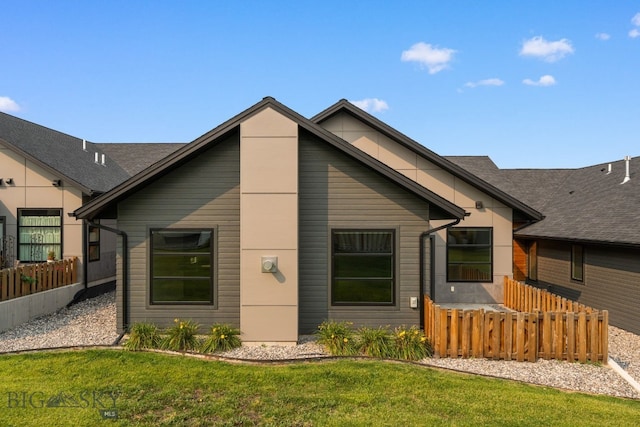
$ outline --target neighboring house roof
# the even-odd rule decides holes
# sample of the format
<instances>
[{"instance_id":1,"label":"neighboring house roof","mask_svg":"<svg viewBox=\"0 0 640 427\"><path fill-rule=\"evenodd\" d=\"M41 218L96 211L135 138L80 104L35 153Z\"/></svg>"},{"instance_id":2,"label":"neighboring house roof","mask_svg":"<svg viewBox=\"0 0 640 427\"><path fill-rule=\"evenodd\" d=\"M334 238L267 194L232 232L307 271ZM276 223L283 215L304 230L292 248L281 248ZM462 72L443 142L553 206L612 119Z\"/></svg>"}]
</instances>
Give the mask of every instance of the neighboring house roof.
<instances>
[{"instance_id":1,"label":"neighboring house roof","mask_svg":"<svg viewBox=\"0 0 640 427\"><path fill-rule=\"evenodd\" d=\"M114 204L130 195L157 178L197 156L200 151L209 148L214 145L224 137L238 131L240 123L259 112L267 108L271 108L297 123L299 127L318 137L362 164L391 180L406 190L416 195L431 204L433 213L438 212L444 218L463 218L466 213L463 209L420 185L398 172L368 155L352 145L280 103L273 98L267 97L258 103L227 121L147 168L107 193L76 210L75 215L80 218L94 218L102 212L110 209Z\"/></svg>"},{"instance_id":2,"label":"neighboring house roof","mask_svg":"<svg viewBox=\"0 0 640 427\"><path fill-rule=\"evenodd\" d=\"M131 176L135 175L185 145L185 143L97 143L96 145L112 159L116 162Z\"/></svg>"},{"instance_id":3,"label":"neighboring house roof","mask_svg":"<svg viewBox=\"0 0 640 427\"><path fill-rule=\"evenodd\" d=\"M311 121L318 124L341 112L348 113L410 150L467 183L487 194L518 212L527 220L539 220L544 217L541 213L501 189L432 151L356 106L347 100L343 99L311 118Z\"/></svg>"},{"instance_id":4,"label":"neighboring house roof","mask_svg":"<svg viewBox=\"0 0 640 427\"><path fill-rule=\"evenodd\" d=\"M521 174L504 171L515 177L519 175L529 175L528 181L523 179L518 181L523 191L526 186L540 190L545 186L549 194L547 200L543 201L546 218L538 224L534 224L519 231L516 236L595 242L608 244L640 246L640 158L636 157L630 160L630 180L622 185L625 174L625 161L612 162L612 172L607 174L607 163L568 171L562 180L553 175L558 171L534 171L527 174Z\"/></svg>"},{"instance_id":5,"label":"neighboring house roof","mask_svg":"<svg viewBox=\"0 0 640 427\"><path fill-rule=\"evenodd\" d=\"M105 160L105 166L101 165L103 151L95 144L86 141L86 151L83 150L83 140L27 121L7 114L0 112L0 144L23 156L57 176L64 182L68 182L77 187L87 194L100 193L110 189L128 178L128 174L116 163L109 159ZM95 153L99 154L99 163L95 163Z\"/></svg>"},{"instance_id":6,"label":"neighboring house roof","mask_svg":"<svg viewBox=\"0 0 640 427\"><path fill-rule=\"evenodd\" d=\"M639 246L640 240L640 157L632 158L630 162L630 180L622 185L626 168L624 160L611 163L612 172L608 174L608 163L575 169L500 169L486 157L450 157L451 160L491 183L544 213L544 220L518 230L514 235L524 238L538 238L607 244Z\"/></svg>"}]
</instances>

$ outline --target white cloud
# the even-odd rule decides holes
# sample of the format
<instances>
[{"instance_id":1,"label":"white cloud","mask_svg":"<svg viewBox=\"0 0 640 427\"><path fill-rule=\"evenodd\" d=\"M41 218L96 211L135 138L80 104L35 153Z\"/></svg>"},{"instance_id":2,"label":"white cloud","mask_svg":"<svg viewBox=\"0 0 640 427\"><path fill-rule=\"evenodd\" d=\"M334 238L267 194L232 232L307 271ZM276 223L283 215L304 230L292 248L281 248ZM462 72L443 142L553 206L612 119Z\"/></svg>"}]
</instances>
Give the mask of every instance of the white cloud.
<instances>
[{"instance_id":1,"label":"white cloud","mask_svg":"<svg viewBox=\"0 0 640 427\"><path fill-rule=\"evenodd\" d=\"M550 75L543 75L536 81L529 79L525 79L523 80L523 84L533 86L542 86L540 87L552 86L556 84L556 81L554 77Z\"/></svg>"},{"instance_id":2,"label":"white cloud","mask_svg":"<svg viewBox=\"0 0 640 427\"><path fill-rule=\"evenodd\" d=\"M630 30L628 34L630 38L636 38L640 37L640 30L636 28Z\"/></svg>"},{"instance_id":3,"label":"white cloud","mask_svg":"<svg viewBox=\"0 0 640 427\"><path fill-rule=\"evenodd\" d=\"M504 83L504 81L498 78L488 78L490 79L486 79L475 82L468 82L464 85L465 87L474 88L478 86L502 86Z\"/></svg>"},{"instance_id":4,"label":"white cloud","mask_svg":"<svg viewBox=\"0 0 640 427\"><path fill-rule=\"evenodd\" d=\"M537 36L525 41L520 51L520 55L525 56L531 56L536 57L548 62L554 62L560 60L565 56L574 52L574 49L570 41L566 39L562 39L555 41L547 41L541 36Z\"/></svg>"},{"instance_id":5,"label":"white cloud","mask_svg":"<svg viewBox=\"0 0 640 427\"><path fill-rule=\"evenodd\" d=\"M423 42L417 42L409 50L402 51L401 60L405 62L418 62L421 66L425 66L429 69L429 74L434 74L448 67L450 60L451 62L456 51L448 48L439 48Z\"/></svg>"},{"instance_id":6,"label":"white cloud","mask_svg":"<svg viewBox=\"0 0 640 427\"><path fill-rule=\"evenodd\" d=\"M366 98L366 99L355 101L349 101L354 105L369 113L382 112L388 109L388 105L385 101L375 98Z\"/></svg>"},{"instance_id":7,"label":"white cloud","mask_svg":"<svg viewBox=\"0 0 640 427\"><path fill-rule=\"evenodd\" d=\"M634 16L631 20L632 24L636 26L640 26L640 12L639 12L634 15Z\"/></svg>"},{"instance_id":8,"label":"white cloud","mask_svg":"<svg viewBox=\"0 0 640 427\"><path fill-rule=\"evenodd\" d=\"M15 101L8 97L0 96L0 111L5 112L16 112L20 110L20 107Z\"/></svg>"},{"instance_id":9,"label":"white cloud","mask_svg":"<svg viewBox=\"0 0 640 427\"><path fill-rule=\"evenodd\" d=\"M595 36L597 39L605 41L610 39L612 37L607 33L597 33Z\"/></svg>"}]
</instances>

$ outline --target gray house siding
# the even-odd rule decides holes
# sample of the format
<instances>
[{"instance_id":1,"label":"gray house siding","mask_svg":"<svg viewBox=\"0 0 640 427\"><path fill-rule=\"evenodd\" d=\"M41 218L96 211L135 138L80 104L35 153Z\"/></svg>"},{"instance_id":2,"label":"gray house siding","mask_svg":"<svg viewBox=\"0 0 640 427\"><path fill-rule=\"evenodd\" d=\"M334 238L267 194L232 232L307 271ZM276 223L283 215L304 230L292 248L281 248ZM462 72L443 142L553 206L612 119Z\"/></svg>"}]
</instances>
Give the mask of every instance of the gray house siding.
<instances>
[{"instance_id":1,"label":"gray house siding","mask_svg":"<svg viewBox=\"0 0 640 427\"><path fill-rule=\"evenodd\" d=\"M118 228L126 232L129 240L130 271L129 292L129 324L144 321L153 322L160 326L169 326L175 318L191 319L205 326L218 322L230 323L239 328L240 304L239 298L240 264L240 247L239 140L237 136L231 137L147 186L133 197L118 204ZM149 228L213 228L216 235L214 265L214 305L150 305L149 281ZM122 312L121 255L118 259L117 295L118 313ZM118 329L122 329L122 316L118 317ZM119 239L119 254L123 250Z\"/></svg>"},{"instance_id":2,"label":"gray house siding","mask_svg":"<svg viewBox=\"0 0 640 427\"><path fill-rule=\"evenodd\" d=\"M115 279L116 265L116 253L117 235L113 233L102 230L100 232L100 255L99 260L91 261L87 260L88 264L87 281L89 286L99 285L104 283L111 282ZM118 228L115 220L102 220L100 224L114 228Z\"/></svg>"},{"instance_id":3,"label":"gray house siding","mask_svg":"<svg viewBox=\"0 0 640 427\"><path fill-rule=\"evenodd\" d=\"M580 282L571 279L571 242L538 241L538 285L546 287L552 292L595 308L609 311L609 320L611 324L634 333L640 333L640 316L638 312L638 301L640 301L640 248L621 248L592 245L584 245L584 280Z\"/></svg>"},{"instance_id":4,"label":"gray house siding","mask_svg":"<svg viewBox=\"0 0 640 427\"><path fill-rule=\"evenodd\" d=\"M419 309L412 309L409 305L410 297L419 297L419 235L429 227L429 208L428 203L401 189L396 185L322 142L313 141L315 137L303 132L300 136L299 157L299 243L299 322L301 334L313 332L322 321L327 319L352 321L356 326L409 325L420 324ZM330 302L331 264L330 236L332 228L383 228L396 230L396 304L392 307L377 306L359 307L332 307Z\"/></svg>"}]
</instances>

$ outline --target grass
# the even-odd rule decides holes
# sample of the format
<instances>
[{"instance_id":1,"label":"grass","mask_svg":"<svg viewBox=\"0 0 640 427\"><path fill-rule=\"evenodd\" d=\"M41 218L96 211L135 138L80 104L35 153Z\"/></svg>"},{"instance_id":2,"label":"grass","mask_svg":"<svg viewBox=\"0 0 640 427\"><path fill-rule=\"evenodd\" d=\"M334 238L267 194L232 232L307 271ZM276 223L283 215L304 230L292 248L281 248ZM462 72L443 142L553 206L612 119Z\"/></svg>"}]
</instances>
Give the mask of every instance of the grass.
<instances>
[{"instance_id":1,"label":"grass","mask_svg":"<svg viewBox=\"0 0 640 427\"><path fill-rule=\"evenodd\" d=\"M405 363L345 360L279 365L247 365L203 360L190 357L108 350L78 351L0 356L0 426L65 425L81 426L106 425L120 426L137 425L163 426L254 425L341 425L540 425L569 426L636 425L640 415L640 402L631 400L566 392L502 380L445 372ZM78 407L38 407L40 402L62 394L68 398L62 401L70 404L76 401ZM102 420L99 409L114 408L109 393L113 393L119 420Z\"/></svg>"}]
</instances>

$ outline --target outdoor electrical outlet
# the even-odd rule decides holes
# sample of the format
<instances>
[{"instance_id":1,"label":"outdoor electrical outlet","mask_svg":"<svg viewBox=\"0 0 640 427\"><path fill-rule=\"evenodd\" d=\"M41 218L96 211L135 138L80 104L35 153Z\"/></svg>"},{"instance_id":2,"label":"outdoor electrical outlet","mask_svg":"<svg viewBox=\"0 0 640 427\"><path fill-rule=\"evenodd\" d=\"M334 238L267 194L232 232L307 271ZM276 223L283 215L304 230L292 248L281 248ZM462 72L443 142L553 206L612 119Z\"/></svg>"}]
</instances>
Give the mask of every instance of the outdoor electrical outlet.
<instances>
[{"instance_id":1,"label":"outdoor electrical outlet","mask_svg":"<svg viewBox=\"0 0 640 427\"><path fill-rule=\"evenodd\" d=\"M452 285L450 288L451 292L455 292L455 287Z\"/></svg>"}]
</instances>

